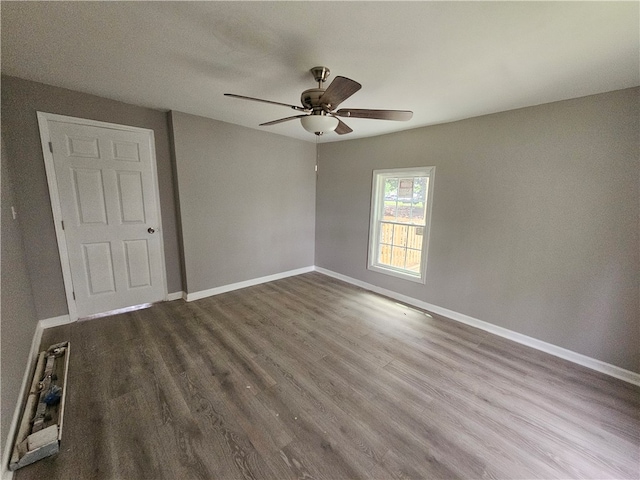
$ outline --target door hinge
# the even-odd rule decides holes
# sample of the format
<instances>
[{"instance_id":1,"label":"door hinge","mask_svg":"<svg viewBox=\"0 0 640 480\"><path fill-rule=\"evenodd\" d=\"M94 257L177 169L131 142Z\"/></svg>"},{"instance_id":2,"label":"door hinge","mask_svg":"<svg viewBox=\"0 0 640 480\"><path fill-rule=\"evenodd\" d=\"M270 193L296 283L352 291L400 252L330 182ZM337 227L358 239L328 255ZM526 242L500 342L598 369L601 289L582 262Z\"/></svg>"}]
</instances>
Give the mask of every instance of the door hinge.
<instances>
[{"instance_id":1,"label":"door hinge","mask_svg":"<svg viewBox=\"0 0 640 480\"><path fill-rule=\"evenodd\" d=\"M316 163L315 168L315 172L318 172L318 166Z\"/></svg>"},{"instance_id":2,"label":"door hinge","mask_svg":"<svg viewBox=\"0 0 640 480\"><path fill-rule=\"evenodd\" d=\"M52 142L48 142L50 152L53 153L53 151Z\"/></svg>"},{"instance_id":3,"label":"door hinge","mask_svg":"<svg viewBox=\"0 0 640 480\"><path fill-rule=\"evenodd\" d=\"M64 221L61 221L62 229L65 230Z\"/></svg>"},{"instance_id":4,"label":"door hinge","mask_svg":"<svg viewBox=\"0 0 640 480\"><path fill-rule=\"evenodd\" d=\"M74 301L76 299L75 292L72 292L73 297Z\"/></svg>"}]
</instances>

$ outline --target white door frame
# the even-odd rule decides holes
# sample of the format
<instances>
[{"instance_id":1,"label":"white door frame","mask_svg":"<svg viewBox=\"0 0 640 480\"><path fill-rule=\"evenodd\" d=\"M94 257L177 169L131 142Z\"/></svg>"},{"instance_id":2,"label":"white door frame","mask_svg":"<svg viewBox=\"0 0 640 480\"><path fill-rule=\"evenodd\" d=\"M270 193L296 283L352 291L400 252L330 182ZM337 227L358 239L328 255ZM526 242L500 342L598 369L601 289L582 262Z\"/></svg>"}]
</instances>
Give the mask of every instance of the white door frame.
<instances>
[{"instance_id":1,"label":"white door frame","mask_svg":"<svg viewBox=\"0 0 640 480\"><path fill-rule=\"evenodd\" d=\"M154 132L150 129L141 128L67 116L38 111L37 115L42 148L49 191L56 235L70 320L72 322L78 320L77 308L73 293L73 285L65 232L62 226L62 216L53 155L50 145L49 121L57 121L95 127L113 129L147 134L149 138L152 161L152 169L153 183L158 211L158 228L160 235L161 273L165 299L167 299L166 266L165 257L157 169Z\"/></svg>"}]
</instances>

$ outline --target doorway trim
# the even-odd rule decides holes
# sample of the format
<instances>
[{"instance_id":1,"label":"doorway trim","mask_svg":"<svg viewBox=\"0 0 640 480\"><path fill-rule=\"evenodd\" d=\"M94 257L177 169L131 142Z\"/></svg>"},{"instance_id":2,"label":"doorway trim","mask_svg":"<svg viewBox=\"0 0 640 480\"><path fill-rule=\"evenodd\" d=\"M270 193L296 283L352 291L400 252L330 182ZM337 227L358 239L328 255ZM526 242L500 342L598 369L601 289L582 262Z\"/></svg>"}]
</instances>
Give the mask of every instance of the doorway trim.
<instances>
[{"instance_id":1,"label":"doorway trim","mask_svg":"<svg viewBox=\"0 0 640 480\"><path fill-rule=\"evenodd\" d=\"M163 232L155 147L155 139L153 130L144 128L111 123L37 111L37 116L51 205L57 242L70 321L74 322L78 320L78 314L77 307L73 292L73 285L65 232L62 226L62 214L55 170L53 154L50 148L51 137L50 139L49 121L57 121L95 127L142 133L147 134L149 138L152 163L153 186L155 191L155 199L158 210L158 224L160 236L161 274L165 300L167 299L166 262L164 251L164 245Z\"/></svg>"}]
</instances>

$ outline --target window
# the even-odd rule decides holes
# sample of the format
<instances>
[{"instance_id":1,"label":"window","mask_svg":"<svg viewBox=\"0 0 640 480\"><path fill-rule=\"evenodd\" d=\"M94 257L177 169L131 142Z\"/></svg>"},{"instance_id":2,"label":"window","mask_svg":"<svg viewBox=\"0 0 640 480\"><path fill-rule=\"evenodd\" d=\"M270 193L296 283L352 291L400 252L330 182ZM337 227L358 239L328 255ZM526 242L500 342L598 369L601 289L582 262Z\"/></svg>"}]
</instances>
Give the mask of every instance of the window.
<instances>
[{"instance_id":1,"label":"window","mask_svg":"<svg viewBox=\"0 0 640 480\"><path fill-rule=\"evenodd\" d=\"M425 284L425 275L432 195L435 167L412 168L387 170L374 170L373 175L368 269Z\"/></svg>"}]
</instances>

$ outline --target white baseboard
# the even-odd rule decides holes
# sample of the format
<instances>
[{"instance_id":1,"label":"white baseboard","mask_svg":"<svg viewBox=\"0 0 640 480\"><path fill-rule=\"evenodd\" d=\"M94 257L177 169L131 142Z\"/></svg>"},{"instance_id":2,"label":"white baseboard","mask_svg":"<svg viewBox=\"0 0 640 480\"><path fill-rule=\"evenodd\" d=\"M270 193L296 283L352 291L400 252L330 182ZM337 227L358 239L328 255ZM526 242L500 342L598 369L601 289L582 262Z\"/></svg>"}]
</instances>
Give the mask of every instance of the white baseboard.
<instances>
[{"instance_id":1,"label":"white baseboard","mask_svg":"<svg viewBox=\"0 0 640 480\"><path fill-rule=\"evenodd\" d=\"M180 292L168 293L166 297L166 301L172 301L180 299L184 299L186 295L186 293L182 291L178 291Z\"/></svg>"},{"instance_id":2,"label":"white baseboard","mask_svg":"<svg viewBox=\"0 0 640 480\"><path fill-rule=\"evenodd\" d=\"M48 323L54 323L53 321L62 317L55 317L57 318L38 321L33 336L29 354L22 381L17 401L7 437L5 440L5 446L2 457L2 480L11 480L13 477L13 472L8 469L9 464L13 449L13 444L14 438L17 432L18 424L28 386L37 358L44 328L43 324Z\"/></svg>"},{"instance_id":3,"label":"white baseboard","mask_svg":"<svg viewBox=\"0 0 640 480\"><path fill-rule=\"evenodd\" d=\"M226 285L192 293L187 293L186 297L186 301L192 301L220 294L239 289L277 280L284 278L314 271L315 267L314 266L310 266L262 277Z\"/></svg>"},{"instance_id":4,"label":"white baseboard","mask_svg":"<svg viewBox=\"0 0 640 480\"><path fill-rule=\"evenodd\" d=\"M640 374L622 368L540 340L478 319L389 290L316 266L315 271L329 276L417 307L488 332L524 345L547 353L638 386L640 386Z\"/></svg>"},{"instance_id":5,"label":"white baseboard","mask_svg":"<svg viewBox=\"0 0 640 480\"><path fill-rule=\"evenodd\" d=\"M42 330L55 327L67 324L72 323L69 314L66 314L61 316L49 318L47 319L39 320L38 324Z\"/></svg>"}]
</instances>

